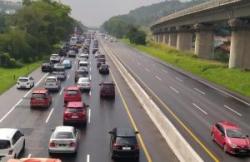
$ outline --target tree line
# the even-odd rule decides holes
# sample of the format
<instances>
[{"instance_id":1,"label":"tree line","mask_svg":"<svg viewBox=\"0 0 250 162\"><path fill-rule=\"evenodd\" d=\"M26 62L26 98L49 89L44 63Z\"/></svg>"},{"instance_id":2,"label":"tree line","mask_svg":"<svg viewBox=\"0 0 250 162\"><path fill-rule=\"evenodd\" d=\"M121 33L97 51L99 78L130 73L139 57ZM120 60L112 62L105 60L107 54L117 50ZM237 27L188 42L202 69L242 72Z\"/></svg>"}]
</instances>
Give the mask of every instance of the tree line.
<instances>
[{"instance_id":1,"label":"tree line","mask_svg":"<svg viewBox=\"0 0 250 162\"><path fill-rule=\"evenodd\" d=\"M39 60L53 52L53 47L61 41L67 39L70 34L76 26L81 26L81 24L70 17L69 15L71 11L70 7L54 1L48 0L39 0L35 1L29 0L23 0L23 7L17 11L14 15L10 15L0 14L0 66L5 67L13 67L22 66L22 64L27 63L33 62Z\"/></svg>"}]
</instances>

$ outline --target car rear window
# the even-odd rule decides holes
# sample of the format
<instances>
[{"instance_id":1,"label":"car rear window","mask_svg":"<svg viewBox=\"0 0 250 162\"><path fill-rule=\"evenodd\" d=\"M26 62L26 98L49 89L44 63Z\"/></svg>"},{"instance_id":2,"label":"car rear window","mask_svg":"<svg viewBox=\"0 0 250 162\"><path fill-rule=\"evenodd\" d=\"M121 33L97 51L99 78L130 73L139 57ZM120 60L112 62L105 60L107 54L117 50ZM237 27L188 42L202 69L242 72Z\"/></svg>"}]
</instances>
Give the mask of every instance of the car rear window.
<instances>
[{"instance_id":1,"label":"car rear window","mask_svg":"<svg viewBox=\"0 0 250 162\"><path fill-rule=\"evenodd\" d=\"M72 113L76 113L83 112L85 110L82 108L70 108L70 107L66 109L66 112Z\"/></svg>"},{"instance_id":2,"label":"car rear window","mask_svg":"<svg viewBox=\"0 0 250 162\"><path fill-rule=\"evenodd\" d=\"M52 78L49 78L45 81L48 82L56 82L56 79Z\"/></svg>"},{"instance_id":3,"label":"car rear window","mask_svg":"<svg viewBox=\"0 0 250 162\"><path fill-rule=\"evenodd\" d=\"M20 82L28 82L28 79L19 79Z\"/></svg>"},{"instance_id":4,"label":"car rear window","mask_svg":"<svg viewBox=\"0 0 250 162\"><path fill-rule=\"evenodd\" d=\"M116 143L119 145L133 145L137 144L137 141L135 137L117 137L116 139Z\"/></svg>"},{"instance_id":5,"label":"car rear window","mask_svg":"<svg viewBox=\"0 0 250 162\"><path fill-rule=\"evenodd\" d=\"M10 141L6 140L0 140L0 149L6 149L10 148Z\"/></svg>"},{"instance_id":6,"label":"car rear window","mask_svg":"<svg viewBox=\"0 0 250 162\"><path fill-rule=\"evenodd\" d=\"M39 93L32 93L32 98L45 98L45 94Z\"/></svg>"},{"instance_id":7,"label":"car rear window","mask_svg":"<svg viewBox=\"0 0 250 162\"><path fill-rule=\"evenodd\" d=\"M103 84L103 87L102 88L106 90L107 88L109 90L114 89L114 85L112 84Z\"/></svg>"},{"instance_id":8,"label":"car rear window","mask_svg":"<svg viewBox=\"0 0 250 162\"><path fill-rule=\"evenodd\" d=\"M70 132L58 132L55 136L56 139L72 139L73 138L73 134Z\"/></svg>"},{"instance_id":9,"label":"car rear window","mask_svg":"<svg viewBox=\"0 0 250 162\"><path fill-rule=\"evenodd\" d=\"M67 90L67 94L70 95L74 95L78 94L78 91L74 90Z\"/></svg>"}]
</instances>

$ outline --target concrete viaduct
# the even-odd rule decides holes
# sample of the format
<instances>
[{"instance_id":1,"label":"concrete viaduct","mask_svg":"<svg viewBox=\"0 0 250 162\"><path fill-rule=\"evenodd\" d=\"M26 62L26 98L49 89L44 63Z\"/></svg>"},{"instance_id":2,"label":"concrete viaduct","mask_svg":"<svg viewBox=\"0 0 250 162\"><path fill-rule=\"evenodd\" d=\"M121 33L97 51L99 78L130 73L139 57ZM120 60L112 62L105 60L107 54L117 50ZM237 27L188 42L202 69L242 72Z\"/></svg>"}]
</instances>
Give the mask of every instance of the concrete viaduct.
<instances>
[{"instance_id":1,"label":"concrete viaduct","mask_svg":"<svg viewBox=\"0 0 250 162\"><path fill-rule=\"evenodd\" d=\"M151 28L154 36L154 40L159 43L165 43L182 51L191 51L193 43L193 35L195 35L195 48L194 52L198 57L208 59L212 59L213 56L214 32L215 27L219 27L221 25L225 26L231 29L231 40L230 51L229 68L233 68L250 69L250 0L212 0L205 3L186 9L177 12L162 18L152 25Z\"/></svg>"}]
</instances>

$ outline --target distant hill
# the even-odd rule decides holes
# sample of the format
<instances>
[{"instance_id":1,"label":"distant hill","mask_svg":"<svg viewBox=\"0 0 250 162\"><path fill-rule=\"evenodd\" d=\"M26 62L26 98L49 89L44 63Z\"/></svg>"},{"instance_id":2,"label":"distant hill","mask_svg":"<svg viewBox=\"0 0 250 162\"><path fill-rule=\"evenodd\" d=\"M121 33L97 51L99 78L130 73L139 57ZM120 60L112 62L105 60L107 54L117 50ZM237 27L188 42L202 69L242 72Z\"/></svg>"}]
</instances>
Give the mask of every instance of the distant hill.
<instances>
[{"instance_id":1,"label":"distant hill","mask_svg":"<svg viewBox=\"0 0 250 162\"><path fill-rule=\"evenodd\" d=\"M125 23L137 25L142 26L150 26L150 25L161 17L168 15L172 13L189 7L195 5L208 1L209 0L193 0L186 2L182 2L178 0L166 0L166 1L150 5L151 6L146 6L138 8L129 12L129 13L125 15L115 16L116 19L119 19L125 22Z\"/></svg>"}]
</instances>

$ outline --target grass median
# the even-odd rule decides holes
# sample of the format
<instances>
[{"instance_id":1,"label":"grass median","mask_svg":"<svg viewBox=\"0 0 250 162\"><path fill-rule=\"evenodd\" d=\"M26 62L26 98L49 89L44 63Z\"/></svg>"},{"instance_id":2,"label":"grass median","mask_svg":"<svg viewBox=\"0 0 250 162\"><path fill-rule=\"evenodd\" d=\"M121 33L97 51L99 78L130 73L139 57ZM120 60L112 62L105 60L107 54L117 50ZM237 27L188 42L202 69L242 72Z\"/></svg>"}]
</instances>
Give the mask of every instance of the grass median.
<instances>
[{"instance_id":1,"label":"grass median","mask_svg":"<svg viewBox=\"0 0 250 162\"><path fill-rule=\"evenodd\" d=\"M127 44L145 53L162 60L177 67L196 75L202 78L210 81L226 88L230 90L238 93L245 96L250 97L250 72L239 70L241 69L228 69L228 65L217 61L200 59L195 56L191 53L181 52L173 48L161 44L149 43L146 46L130 44L127 39L123 39L122 41Z\"/></svg>"},{"instance_id":2,"label":"grass median","mask_svg":"<svg viewBox=\"0 0 250 162\"><path fill-rule=\"evenodd\" d=\"M25 65L21 68L0 68L0 94L2 94L4 92L16 83L18 77L20 76L24 76L29 74L41 65L41 62L34 62L36 63L28 64Z\"/></svg>"}]
</instances>

